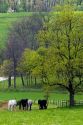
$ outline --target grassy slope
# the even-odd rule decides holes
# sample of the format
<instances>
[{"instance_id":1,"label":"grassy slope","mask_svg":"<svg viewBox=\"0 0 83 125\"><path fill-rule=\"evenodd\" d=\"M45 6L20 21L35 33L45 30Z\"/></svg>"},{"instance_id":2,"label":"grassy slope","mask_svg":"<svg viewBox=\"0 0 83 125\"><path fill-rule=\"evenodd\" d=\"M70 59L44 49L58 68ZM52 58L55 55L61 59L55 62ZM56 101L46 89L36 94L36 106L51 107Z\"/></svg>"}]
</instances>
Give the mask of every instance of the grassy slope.
<instances>
[{"instance_id":1,"label":"grassy slope","mask_svg":"<svg viewBox=\"0 0 83 125\"><path fill-rule=\"evenodd\" d=\"M24 12L21 12L23 13L2 13L4 14L0 13L0 48L4 47L6 41L8 36L8 33L9 29L16 20L19 20L24 17L29 16L32 14L27 12L28 13Z\"/></svg>"},{"instance_id":2,"label":"grassy slope","mask_svg":"<svg viewBox=\"0 0 83 125\"><path fill-rule=\"evenodd\" d=\"M7 39L8 35L9 28L11 27L12 23L16 21L17 20L19 20L24 17L29 16L32 14L29 12L21 12L19 13L0 13L0 48L4 47L4 45ZM75 13L81 16L83 13L83 12L79 11L81 12L78 11ZM53 13L53 12L52 11L52 13Z\"/></svg>"}]
</instances>

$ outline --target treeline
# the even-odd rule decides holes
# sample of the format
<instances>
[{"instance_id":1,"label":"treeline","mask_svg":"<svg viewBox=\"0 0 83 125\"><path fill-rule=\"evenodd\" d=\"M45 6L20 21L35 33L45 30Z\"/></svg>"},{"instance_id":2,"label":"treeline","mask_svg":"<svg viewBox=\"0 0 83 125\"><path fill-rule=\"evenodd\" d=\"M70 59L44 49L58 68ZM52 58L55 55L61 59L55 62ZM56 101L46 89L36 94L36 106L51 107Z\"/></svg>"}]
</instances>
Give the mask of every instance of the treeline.
<instances>
[{"instance_id":1,"label":"treeline","mask_svg":"<svg viewBox=\"0 0 83 125\"><path fill-rule=\"evenodd\" d=\"M0 75L5 76L9 77L8 78L8 87L11 87L12 86L11 81L11 77L14 76L14 87L15 89L17 85L16 78L17 77L21 77L23 87L24 86L26 86L26 84L24 78L25 77L27 82L27 86L30 85L32 82L34 78L35 85L37 84L37 80L36 77L32 77L31 72L29 72L25 73L25 71L21 71L18 67L21 57L23 53L26 48L30 48L32 50L36 50L39 46L39 44L36 38L36 34L37 34L39 30L43 28L43 23L45 19L45 15L43 14L38 13L36 14L31 15L33 16L27 17L25 18L20 21L16 22L14 26L12 27L14 28L11 28L8 39L6 46L4 50L1 50L0 55L0 59L1 69L2 73L1 71Z\"/></svg>"},{"instance_id":2,"label":"treeline","mask_svg":"<svg viewBox=\"0 0 83 125\"><path fill-rule=\"evenodd\" d=\"M51 11L51 10L53 7L54 6L58 4L58 5L62 5L66 4L70 3L68 4L74 5L76 10L83 10L83 0L0 0L0 12L3 12L1 13L6 12L23 12L21 11L30 12L39 11L43 12L41 11L46 12Z\"/></svg>"}]
</instances>

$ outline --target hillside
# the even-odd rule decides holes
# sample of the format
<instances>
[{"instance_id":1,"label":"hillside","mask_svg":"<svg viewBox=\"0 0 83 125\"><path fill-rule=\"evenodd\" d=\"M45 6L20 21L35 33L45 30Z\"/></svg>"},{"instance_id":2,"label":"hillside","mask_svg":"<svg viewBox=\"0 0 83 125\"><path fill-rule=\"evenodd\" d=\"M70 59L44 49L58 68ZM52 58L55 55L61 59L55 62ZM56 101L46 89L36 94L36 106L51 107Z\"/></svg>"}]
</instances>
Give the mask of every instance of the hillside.
<instances>
[{"instance_id":1,"label":"hillside","mask_svg":"<svg viewBox=\"0 0 83 125\"><path fill-rule=\"evenodd\" d=\"M23 18L31 15L33 13L31 12L19 12L21 13L17 12L19 13L15 12L17 13L0 13L0 48L3 48L4 47L6 42L7 42L8 34L10 29L14 22L15 24L15 21L18 21ZM83 12L83 11L76 11L76 14L80 15L81 17L81 15ZM52 12L52 14L54 13L56 12Z\"/></svg>"},{"instance_id":2,"label":"hillside","mask_svg":"<svg viewBox=\"0 0 83 125\"><path fill-rule=\"evenodd\" d=\"M8 37L8 33L10 28L14 22L28 16L32 14L29 12L22 12L20 13L0 13L0 48L4 47L4 46L6 42Z\"/></svg>"}]
</instances>

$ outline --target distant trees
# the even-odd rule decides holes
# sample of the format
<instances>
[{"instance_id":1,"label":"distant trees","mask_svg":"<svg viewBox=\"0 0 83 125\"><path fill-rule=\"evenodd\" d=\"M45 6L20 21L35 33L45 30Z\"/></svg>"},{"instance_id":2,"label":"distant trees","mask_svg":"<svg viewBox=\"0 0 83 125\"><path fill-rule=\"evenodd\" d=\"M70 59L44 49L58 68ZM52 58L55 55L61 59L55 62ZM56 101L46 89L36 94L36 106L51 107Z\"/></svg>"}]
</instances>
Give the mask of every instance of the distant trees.
<instances>
[{"instance_id":1,"label":"distant trees","mask_svg":"<svg viewBox=\"0 0 83 125\"><path fill-rule=\"evenodd\" d=\"M8 8L8 6L7 1L3 0L0 0L0 12L3 13L7 12Z\"/></svg>"},{"instance_id":2,"label":"distant trees","mask_svg":"<svg viewBox=\"0 0 83 125\"><path fill-rule=\"evenodd\" d=\"M35 12L33 11L38 12L47 12L51 10L52 10L52 9L55 5L59 5L70 4L76 7L77 10L83 10L83 0L0 0L0 12L7 12L10 7L14 12L24 11L27 12Z\"/></svg>"},{"instance_id":3,"label":"distant trees","mask_svg":"<svg viewBox=\"0 0 83 125\"><path fill-rule=\"evenodd\" d=\"M6 47L7 47L6 53L6 57L7 59L11 59L13 62L13 68L14 82L14 86L16 89L16 81L17 69L16 71L17 65L23 52L25 48L29 48L35 50L39 47L37 46L39 46L35 36L40 29L42 29L43 25L44 16L42 14L42 16L38 14L35 14L33 15L28 18L26 18L16 23L11 30L9 35L9 39ZM22 79L22 72L20 72L21 76Z\"/></svg>"}]
</instances>

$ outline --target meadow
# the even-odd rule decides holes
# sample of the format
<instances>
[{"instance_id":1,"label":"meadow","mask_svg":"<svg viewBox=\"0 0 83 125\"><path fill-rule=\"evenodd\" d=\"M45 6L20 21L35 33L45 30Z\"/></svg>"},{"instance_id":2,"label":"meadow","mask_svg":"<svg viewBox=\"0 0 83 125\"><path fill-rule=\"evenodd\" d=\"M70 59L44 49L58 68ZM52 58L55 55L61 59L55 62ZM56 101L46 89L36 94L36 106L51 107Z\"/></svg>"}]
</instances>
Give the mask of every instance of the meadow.
<instances>
[{"instance_id":1,"label":"meadow","mask_svg":"<svg viewBox=\"0 0 83 125\"><path fill-rule=\"evenodd\" d=\"M18 100L22 98L27 98L35 100L41 99L45 98L44 97L45 92L42 90L35 89L29 90L28 88L25 92L25 89L24 91L20 91L16 90L17 91L13 90L11 90L7 91L9 90L5 91L7 90L0 91L0 101L2 101L16 98ZM66 92L64 93L60 92L62 93L58 92L54 91L56 92L50 92L49 95L49 100L57 100L55 101L60 100L68 100L69 98L68 92L67 94ZM81 92L80 94L76 94L75 96L75 100L83 100L83 95Z\"/></svg>"},{"instance_id":2,"label":"meadow","mask_svg":"<svg viewBox=\"0 0 83 125\"><path fill-rule=\"evenodd\" d=\"M61 108L55 107L57 106L53 104L49 104L47 110L39 110L37 104L33 104L32 109L32 111L27 111L19 110L18 107L14 110L16 111L8 111L7 107L2 108L1 106L0 109L0 125L83 125L83 107L81 106L76 107L72 108L66 107L68 108ZM30 90L26 92L17 91L13 90L14 91L4 91L0 92L0 100L1 102L8 101L10 99L16 98L18 100L22 98L30 98L34 100L37 99L43 98L44 93L43 91L39 91L33 90L35 91L30 91ZM53 99L57 100L68 99L68 94L66 93L62 94L62 93L51 92L50 95L49 99ZM83 99L83 95L79 94L74 97L79 100L79 99Z\"/></svg>"},{"instance_id":3,"label":"meadow","mask_svg":"<svg viewBox=\"0 0 83 125\"><path fill-rule=\"evenodd\" d=\"M79 108L80 107L76 108L71 108L73 109L65 108L67 109L63 108L59 109L61 108L50 108L46 110L31 109L33 110L31 111L20 111L18 110L11 112L5 109L1 110L0 111L0 125L83 125L83 107Z\"/></svg>"}]
</instances>

